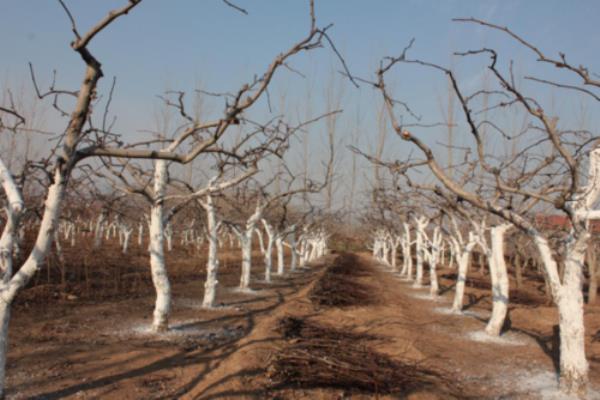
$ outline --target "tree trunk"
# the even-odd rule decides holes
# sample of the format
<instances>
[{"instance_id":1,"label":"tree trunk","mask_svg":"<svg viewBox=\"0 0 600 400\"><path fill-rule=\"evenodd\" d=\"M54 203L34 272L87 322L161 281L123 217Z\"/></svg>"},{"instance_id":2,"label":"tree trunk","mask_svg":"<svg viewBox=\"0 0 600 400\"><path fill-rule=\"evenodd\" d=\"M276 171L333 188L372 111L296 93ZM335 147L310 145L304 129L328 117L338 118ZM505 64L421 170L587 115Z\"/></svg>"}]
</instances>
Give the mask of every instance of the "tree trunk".
<instances>
[{"instance_id":1,"label":"tree trunk","mask_svg":"<svg viewBox=\"0 0 600 400\"><path fill-rule=\"evenodd\" d=\"M10 311L11 303L2 301L0 304L0 398L4 398L5 388L6 364L7 355L8 349L8 335L10 316Z\"/></svg>"},{"instance_id":2,"label":"tree trunk","mask_svg":"<svg viewBox=\"0 0 600 400\"><path fill-rule=\"evenodd\" d=\"M534 238L544 265L544 269L551 292L559 313L560 351L560 382L561 390L568 394L583 395L587 385L589 368L585 353L585 340L583 294L582 290L584 258L588 240L587 233L577 238L574 238L567 244L565 254L563 283L561 284L557 264L552 255L551 250L546 240L539 235Z\"/></svg>"},{"instance_id":3,"label":"tree trunk","mask_svg":"<svg viewBox=\"0 0 600 400\"><path fill-rule=\"evenodd\" d=\"M464 292L467 275L469 259L470 251L462 250L458 258L458 272L455 291L455 295L452 307L452 311L457 312L461 312L463 305Z\"/></svg>"},{"instance_id":4,"label":"tree trunk","mask_svg":"<svg viewBox=\"0 0 600 400\"><path fill-rule=\"evenodd\" d=\"M416 238L416 274L415 281L413 286L418 288L422 287L423 273L423 260L424 256L423 241L422 233L417 231Z\"/></svg>"},{"instance_id":5,"label":"tree trunk","mask_svg":"<svg viewBox=\"0 0 600 400\"><path fill-rule=\"evenodd\" d=\"M283 238L279 235L277 235L277 237L275 241L277 253L277 275L283 275L284 271L284 257Z\"/></svg>"},{"instance_id":6,"label":"tree trunk","mask_svg":"<svg viewBox=\"0 0 600 400\"><path fill-rule=\"evenodd\" d=\"M123 233L124 237L123 241L122 250L123 254L126 254L128 250L129 242L132 231L130 230L128 230Z\"/></svg>"},{"instance_id":7,"label":"tree trunk","mask_svg":"<svg viewBox=\"0 0 600 400\"><path fill-rule=\"evenodd\" d=\"M397 252L399 243L395 240L392 242L391 257L391 261L392 271L394 272L398 272L397 259Z\"/></svg>"},{"instance_id":8,"label":"tree trunk","mask_svg":"<svg viewBox=\"0 0 600 400\"><path fill-rule=\"evenodd\" d=\"M52 245L52 240L57 226L66 184L65 179L57 167L54 173L54 182L48 189L48 194L44 206L45 206L43 215L34 247L26 260L18 271L10 279L10 274L3 278L8 281L1 293L0 312L0 399L4 396L6 357L8 337L8 329L10 317L10 307L17 293L24 288L38 270L46 258Z\"/></svg>"},{"instance_id":9,"label":"tree trunk","mask_svg":"<svg viewBox=\"0 0 600 400\"><path fill-rule=\"evenodd\" d=\"M274 243L274 238L272 234L268 232L267 237L268 237L267 242L267 247L266 247L264 256L265 258L265 281L267 282L271 282L272 262L272 255Z\"/></svg>"},{"instance_id":10,"label":"tree trunk","mask_svg":"<svg viewBox=\"0 0 600 400\"><path fill-rule=\"evenodd\" d=\"M251 236L252 238L253 227L251 230L247 230L243 233L241 238L242 258L242 268L240 282L240 289L244 290L249 289L251 276L251 261L252 243Z\"/></svg>"},{"instance_id":11,"label":"tree trunk","mask_svg":"<svg viewBox=\"0 0 600 400\"><path fill-rule=\"evenodd\" d=\"M488 257L488 262L492 287L492 298L493 302L492 313L485 330L490 335L495 336L499 336L505 321L508 309L509 295L509 282L506 264L504 257L504 236L506 232L512 226L508 225L500 225L491 228L491 257Z\"/></svg>"},{"instance_id":12,"label":"tree trunk","mask_svg":"<svg viewBox=\"0 0 600 400\"><path fill-rule=\"evenodd\" d=\"M209 193L205 206L207 218L207 230L209 247L208 248L207 271L204 294L202 305L205 308L210 308L214 307L216 295L216 291L218 283L217 276L219 264L218 255L218 227L216 217L216 212L212 197Z\"/></svg>"},{"instance_id":13,"label":"tree trunk","mask_svg":"<svg viewBox=\"0 0 600 400\"><path fill-rule=\"evenodd\" d=\"M432 256L430 259L429 268L430 266L430 293L431 297L435 299L438 297L439 287L436 268L437 267L438 259L439 255L437 254L437 250L432 250Z\"/></svg>"},{"instance_id":14,"label":"tree trunk","mask_svg":"<svg viewBox=\"0 0 600 400\"><path fill-rule=\"evenodd\" d=\"M574 393L578 394L585 390L588 379L588 363L585 354L585 343L583 309L583 298L581 289L572 284L565 288L565 295L558 301L560 340L560 380L561 388L568 393Z\"/></svg>"},{"instance_id":15,"label":"tree trunk","mask_svg":"<svg viewBox=\"0 0 600 400\"><path fill-rule=\"evenodd\" d=\"M402 276L405 276L408 280L412 280L412 269L413 265L412 261L411 247L410 226L406 223L403 224L404 228L403 245L402 243L403 249L403 267L401 273Z\"/></svg>"},{"instance_id":16,"label":"tree trunk","mask_svg":"<svg viewBox=\"0 0 600 400\"><path fill-rule=\"evenodd\" d=\"M567 245L563 276L563 283L558 294L558 299L557 303L559 314L560 344L560 379L561 389L567 393L572 393L581 395L586 388L588 380L588 364L585 354L585 336L583 294L582 288L583 282L583 268L588 239L587 235L579 238Z\"/></svg>"},{"instance_id":17,"label":"tree trunk","mask_svg":"<svg viewBox=\"0 0 600 400\"><path fill-rule=\"evenodd\" d=\"M256 230L255 228L255 232L258 238L259 242L260 250L262 255L263 254L264 256L266 249L265 251L264 241L262 233L258 227Z\"/></svg>"},{"instance_id":18,"label":"tree trunk","mask_svg":"<svg viewBox=\"0 0 600 400\"><path fill-rule=\"evenodd\" d=\"M165 227L163 213L163 197L166 191L167 177L167 165L165 160L158 160L155 164L154 187L154 203L151 210L150 221L150 264L153 284L156 292L156 298L153 316L153 330L156 332L166 331L168 328L168 320L170 311L171 295L171 290L165 263L164 250L164 231Z\"/></svg>"}]
</instances>

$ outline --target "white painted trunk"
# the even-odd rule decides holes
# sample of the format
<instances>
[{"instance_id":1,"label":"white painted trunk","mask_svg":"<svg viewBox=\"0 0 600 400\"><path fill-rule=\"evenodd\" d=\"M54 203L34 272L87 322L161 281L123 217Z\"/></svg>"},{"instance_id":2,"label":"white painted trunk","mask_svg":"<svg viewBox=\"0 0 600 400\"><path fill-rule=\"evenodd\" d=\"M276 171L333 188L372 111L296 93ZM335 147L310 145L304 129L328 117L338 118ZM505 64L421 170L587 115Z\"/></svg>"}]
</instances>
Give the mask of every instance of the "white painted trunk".
<instances>
[{"instance_id":1,"label":"white painted trunk","mask_svg":"<svg viewBox=\"0 0 600 400\"><path fill-rule=\"evenodd\" d=\"M493 302L492 313L485 330L489 335L496 336L500 335L503 326L506 318L509 300L509 280L504 255L504 235L511 225L500 225L491 228L491 256L487 255L492 287L492 298Z\"/></svg>"},{"instance_id":2,"label":"white painted trunk","mask_svg":"<svg viewBox=\"0 0 600 400\"><path fill-rule=\"evenodd\" d=\"M132 231L130 230L128 230L123 232L124 240L123 238L122 250L123 254L126 254L128 250L128 247L130 238Z\"/></svg>"},{"instance_id":3,"label":"white painted trunk","mask_svg":"<svg viewBox=\"0 0 600 400\"><path fill-rule=\"evenodd\" d=\"M382 239L382 259L383 263L389 265L390 263L388 258L389 250L389 245L388 241L384 239L383 241Z\"/></svg>"},{"instance_id":4,"label":"white painted trunk","mask_svg":"<svg viewBox=\"0 0 600 400\"><path fill-rule=\"evenodd\" d=\"M403 239L402 248L402 259L403 257L402 268L399 275L403 276L407 276L408 274L408 267L410 254L410 250L409 246L406 245Z\"/></svg>"},{"instance_id":5,"label":"white painted trunk","mask_svg":"<svg viewBox=\"0 0 600 400\"><path fill-rule=\"evenodd\" d=\"M251 238L252 234L252 230L248 231L248 229L243 235L241 239L242 262L240 284L240 289L247 289L250 287L251 271L251 249L252 243Z\"/></svg>"},{"instance_id":6,"label":"white painted trunk","mask_svg":"<svg viewBox=\"0 0 600 400\"><path fill-rule=\"evenodd\" d=\"M311 248L309 257L309 261L311 261L317 258L318 256L318 249L316 243L312 242L311 241L310 246Z\"/></svg>"},{"instance_id":7,"label":"white painted trunk","mask_svg":"<svg viewBox=\"0 0 600 400\"><path fill-rule=\"evenodd\" d=\"M269 234L268 236L267 245L266 247L264 256L265 260L265 281L267 282L271 282L272 262L272 255L274 244L274 239L273 235Z\"/></svg>"},{"instance_id":8,"label":"white painted trunk","mask_svg":"<svg viewBox=\"0 0 600 400\"><path fill-rule=\"evenodd\" d=\"M153 316L153 329L157 332L168 330L168 320L170 311L171 299L171 289L166 267L164 255L164 232L165 228L163 212L163 202L162 198L166 192L167 170L167 165L165 160L157 160L155 164L154 187L154 203L151 210L149 235L150 237L150 262L152 279L156 294L155 306Z\"/></svg>"},{"instance_id":9,"label":"white painted trunk","mask_svg":"<svg viewBox=\"0 0 600 400\"><path fill-rule=\"evenodd\" d=\"M567 245L563 281L557 300L559 315L560 345L560 382L562 390L568 393L581 394L587 387L589 366L585 353L585 337L583 291L582 289L584 260L588 239L587 234Z\"/></svg>"},{"instance_id":10,"label":"white painted trunk","mask_svg":"<svg viewBox=\"0 0 600 400\"><path fill-rule=\"evenodd\" d=\"M217 276L219 264L218 255L218 230L215 207L210 193L207 197L205 211L206 209L207 221L208 253L205 287L202 306L206 308L214 307L216 295L216 291L218 283Z\"/></svg>"},{"instance_id":11,"label":"white painted trunk","mask_svg":"<svg viewBox=\"0 0 600 400\"><path fill-rule=\"evenodd\" d=\"M264 255L266 250L265 247L263 236L261 230L258 228L254 230L257 236L259 241L259 245L261 253L262 254Z\"/></svg>"},{"instance_id":12,"label":"white painted trunk","mask_svg":"<svg viewBox=\"0 0 600 400\"><path fill-rule=\"evenodd\" d=\"M102 240L104 221L105 216L102 213L98 218L97 222L96 223L94 239L94 247L96 248L100 247Z\"/></svg>"},{"instance_id":13,"label":"white painted trunk","mask_svg":"<svg viewBox=\"0 0 600 400\"><path fill-rule=\"evenodd\" d=\"M437 260L438 256L436 255L431 257L430 268L430 294L433 298L437 298L439 291L439 285L437 275L437 266L438 262Z\"/></svg>"},{"instance_id":14,"label":"white painted trunk","mask_svg":"<svg viewBox=\"0 0 600 400\"><path fill-rule=\"evenodd\" d=\"M10 307L17 293L24 288L38 270L45 259L50 250L54 233L57 228L61 205L64 195L65 185L64 178L57 168L54 174L54 183L49 186L44 211L35 244L30 254L19 270L11 277L9 272L12 267L12 259L9 269L4 270L2 289L0 291L0 397L4 396L7 344L8 340L8 329L10 318ZM9 190L6 193L13 207L17 205ZM6 192L6 182L2 182Z\"/></svg>"},{"instance_id":15,"label":"white painted trunk","mask_svg":"<svg viewBox=\"0 0 600 400\"><path fill-rule=\"evenodd\" d=\"M423 275L423 266L424 252L423 245L424 247L423 238L421 232L417 232L416 237L416 274L415 281L413 286L418 288L422 287Z\"/></svg>"},{"instance_id":16,"label":"white painted trunk","mask_svg":"<svg viewBox=\"0 0 600 400\"><path fill-rule=\"evenodd\" d=\"M467 274L469 259L470 252L466 251L462 251L458 258L458 272L455 290L455 294L453 303L452 308L453 311L458 312L462 311L463 304L464 292Z\"/></svg>"},{"instance_id":17,"label":"white painted trunk","mask_svg":"<svg viewBox=\"0 0 600 400\"><path fill-rule=\"evenodd\" d=\"M587 387L589 366L585 353L585 339L584 320L583 297L581 288L571 284L563 288L563 292L558 303L559 319L560 341L560 383L561 387L565 392L577 394L582 392Z\"/></svg>"},{"instance_id":18,"label":"white painted trunk","mask_svg":"<svg viewBox=\"0 0 600 400\"><path fill-rule=\"evenodd\" d=\"M403 271L402 275L406 277L409 280L413 280L413 269L412 248L410 230L410 225L404 222L404 227L405 235L404 233L403 252Z\"/></svg>"},{"instance_id":19,"label":"white painted trunk","mask_svg":"<svg viewBox=\"0 0 600 400\"><path fill-rule=\"evenodd\" d=\"M284 256L283 239L282 237L278 235L275 241L277 253L277 275L283 275L284 271Z\"/></svg>"},{"instance_id":20,"label":"white painted trunk","mask_svg":"<svg viewBox=\"0 0 600 400\"><path fill-rule=\"evenodd\" d=\"M301 266L305 266L307 259L307 250L306 252L307 243L305 239L301 235L299 254L300 252L300 264Z\"/></svg>"},{"instance_id":21,"label":"white painted trunk","mask_svg":"<svg viewBox=\"0 0 600 400\"><path fill-rule=\"evenodd\" d=\"M0 398L4 398L5 386L6 367L6 363L8 348L8 335L10 316L10 311L11 303L2 301L0 304Z\"/></svg>"}]
</instances>

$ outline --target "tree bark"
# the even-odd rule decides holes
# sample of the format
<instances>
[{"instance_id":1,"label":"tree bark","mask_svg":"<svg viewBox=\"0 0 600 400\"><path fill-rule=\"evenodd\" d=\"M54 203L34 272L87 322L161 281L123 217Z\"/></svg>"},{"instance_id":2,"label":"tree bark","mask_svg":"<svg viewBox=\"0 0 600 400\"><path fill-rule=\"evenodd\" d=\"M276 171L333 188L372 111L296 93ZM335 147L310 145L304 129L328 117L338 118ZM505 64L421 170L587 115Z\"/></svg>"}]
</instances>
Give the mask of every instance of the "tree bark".
<instances>
[{"instance_id":1,"label":"tree bark","mask_svg":"<svg viewBox=\"0 0 600 400\"><path fill-rule=\"evenodd\" d=\"M207 232L209 247L208 246L207 272L203 301L202 306L205 308L210 308L214 307L218 282L217 277L219 264L218 255L218 227L215 208L212 197L209 193L205 204L205 209L207 217Z\"/></svg>"},{"instance_id":2,"label":"tree bark","mask_svg":"<svg viewBox=\"0 0 600 400\"><path fill-rule=\"evenodd\" d=\"M535 241L540 253L552 295L559 312L560 352L560 385L563 392L570 394L583 395L587 385L589 366L585 354L585 336L583 298L582 286L583 282L583 270L585 254L589 234L587 232L577 238L573 238L566 246L563 281L559 279L558 267L547 242L542 236L536 236Z\"/></svg>"},{"instance_id":3,"label":"tree bark","mask_svg":"<svg viewBox=\"0 0 600 400\"><path fill-rule=\"evenodd\" d=\"M277 275L283 275L285 266L284 263L284 257L283 238L278 234L275 241L277 253Z\"/></svg>"},{"instance_id":4,"label":"tree bark","mask_svg":"<svg viewBox=\"0 0 600 400\"><path fill-rule=\"evenodd\" d=\"M415 281L413 286L418 288L422 287L423 275L423 270L424 252L423 245L424 247L423 238L423 234L419 229L416 234L416 274Z\"/></svg>"},{"instance_id":5,"label":"tree bark","mask_svg":"<svg viewBox=\"0 0 600 400\"><path fill-rule=\"evenodd\" d=\"M467 274L468 267L469 257L470 252L462 251L458 258L458 271L456 285L455 290L455 294L452 309L455 312L461 312L463 305L464 292Z\"/></svg>"},{"instance_id":6,"label":"tree bark","mask_svg":"<svg viewBox=\"0 0 600 400\"><path fill-rule=\"evenodd\" d=\"M153 329L156 333L168 330L168 321L171 303L171 289L166 267L164 253L164 231L165 227L163 211L163 197L166 191L167 177L167 162L163 160L157 160L155 164L154 187L154 202L152 206L150 218L150 261L152 280L156 294L155 308L153 314Z\"/></svg>"},{"instance_id":7,"label":"tree bark","mask_svg":"<svg viewBox=\"0 0 600 400\"><path fill-rule=\"evenodd\" d=\"M6 368L6 364L8 348L8 335L10 316L10 311L11 303L4 302L0 302L0 398L4 398L5 384Z\"/></svg>"},{"instance_id":8,"label":"tree bark","mask_svg":"<svg viewBox=\"0 0 600 400\"><path fill-rule=\"evenodd\" d=\"M491 228L491 257L488 257L488 262L492 287L492 301L493 299L492 313L485 330L490 335L495 336L499 336L505 321L508 309L509 295L509 280L504 255L504 236L507 230L511 228L511 225L499 225Z\"/></svg>"}]
</instances>

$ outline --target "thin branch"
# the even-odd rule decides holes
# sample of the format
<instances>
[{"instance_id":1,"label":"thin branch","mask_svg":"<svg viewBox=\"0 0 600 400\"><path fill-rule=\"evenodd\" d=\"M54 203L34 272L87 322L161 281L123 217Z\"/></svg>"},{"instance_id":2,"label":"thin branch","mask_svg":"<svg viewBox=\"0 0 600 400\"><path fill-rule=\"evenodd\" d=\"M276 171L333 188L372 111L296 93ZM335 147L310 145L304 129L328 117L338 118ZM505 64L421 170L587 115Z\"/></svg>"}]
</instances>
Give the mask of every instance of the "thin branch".
<instances>
[{"instance_id":1,"label":"thin branch","mask_svg":"<svg viewBox=\"0 0 600 400\"><path fill-rule=\"evenodd\" d=\"M245 15L248 15L248 11L234 4L228 0L222 0L226 5L236 10Z\"/></svg>"}]
</instances>

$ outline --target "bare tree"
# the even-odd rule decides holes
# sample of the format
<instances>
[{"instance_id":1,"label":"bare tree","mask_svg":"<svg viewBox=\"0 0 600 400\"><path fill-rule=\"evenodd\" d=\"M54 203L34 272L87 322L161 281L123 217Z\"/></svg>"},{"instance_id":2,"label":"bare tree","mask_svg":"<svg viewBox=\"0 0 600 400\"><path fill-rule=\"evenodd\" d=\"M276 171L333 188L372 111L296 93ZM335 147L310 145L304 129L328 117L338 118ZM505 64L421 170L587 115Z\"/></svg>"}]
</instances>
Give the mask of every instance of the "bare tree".
<instances>
[{"instance_id":1,"label":"bare tree","mask_svg":"<svg viewBox=\"0 0 600 400\"><path fill-rule=\"evenodd\" d=\"M407 58L408 46L400 56L385 58L377 73L377 81L372 83L382 94L394 129L401 138L414 144L425 158L421 161L448 190L460 199L497 216L531 236L541 256L554 301L558 308L561 341L560 380L562 390L568 393L582 393L586 390L588 378L588 365L585 355L583 313L582 278L585 252L590 235L588 228L590 219L597 218L598 212L593 207L600 194L599 184L600 150L595 147L595 137L588 132L558 128L558 117L548 114L536 100L522 92L515 84L512 75L507 76L497 68L498 54L489 48L458 53L462 56L489 55L491 60L488 69L501 88L493 92L501 98L491 106L496 109L516 107L525 111L534 121L526 132L531 138L516 156L500 161L486 154L485 145L472 103L484 90L467 96L463 93L451 70L432 63ZM441 72L448 77L474 140L478 163L487 176L486 184L496 192L494 199L485 199L461 185L448 174L438 161L432 149L422 140L403 126L393 109L398 105L407 110L406 104L394 99L386 87L384 77L394 66L401 63L411 63ZM573 67L562 53L558 59L548 57L538 49L508 29L478 20L462 18L461 22L477 23L506 33L535 54L540 63L548 64L574 74L581 79L582 85L568 85L532 77L526 79L566 90L575 91L598 100L594 91L600 84L585 67ZM565 262L562 277L547 237L534 224L534 207L538 202L550 205L567 216L570 222L569 237L564 246ZM534 154L535 146L549 146L551 154L540 159ZM512 137L495 124L485 121L504 137ZM522 204L518 209L512 207L516 199ZM518 178L514 178L514 170L520 171Z\"/></svg>"}]
</instances>

